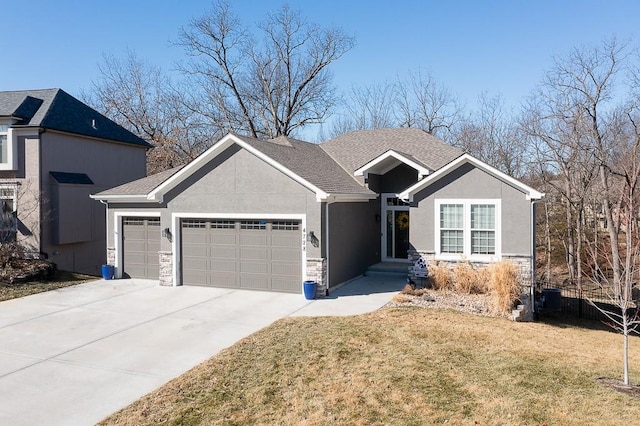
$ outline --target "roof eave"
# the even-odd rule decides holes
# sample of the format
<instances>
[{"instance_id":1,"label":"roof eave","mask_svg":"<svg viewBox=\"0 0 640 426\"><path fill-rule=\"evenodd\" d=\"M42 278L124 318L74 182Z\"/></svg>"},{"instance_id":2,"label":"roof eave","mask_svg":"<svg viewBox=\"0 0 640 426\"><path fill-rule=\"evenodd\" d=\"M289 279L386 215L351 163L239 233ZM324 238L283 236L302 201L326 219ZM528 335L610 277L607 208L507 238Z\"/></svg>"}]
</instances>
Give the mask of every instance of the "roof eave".
<instances>
[{"instance_id":1,"label":"roof eave","mask_svg":"<svg viewBox=\"0 0 640 426\"><path fill-rule=\"evenodd\" d=\"M397 195L401 199L407 201L413 201L413 196L418 192L437 180L442 176L444 176L464 163L470 163L508 184L518 189L524 193L527 200L532 201L543 199L544 194L534 189L514 178L500 171L468 154L463 154L446 165L433 173L424 179L416 183Z\"/></svg>"}]
</instances>

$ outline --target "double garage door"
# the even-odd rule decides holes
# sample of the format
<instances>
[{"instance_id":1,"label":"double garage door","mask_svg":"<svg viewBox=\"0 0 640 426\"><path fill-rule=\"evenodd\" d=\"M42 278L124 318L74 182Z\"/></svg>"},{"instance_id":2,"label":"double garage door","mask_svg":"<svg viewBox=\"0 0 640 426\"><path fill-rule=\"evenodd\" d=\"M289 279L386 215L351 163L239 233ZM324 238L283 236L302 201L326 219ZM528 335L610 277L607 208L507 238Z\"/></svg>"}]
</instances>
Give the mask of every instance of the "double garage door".
<instances>
[{"instance_id":1,"label":"double garage door","mask_svg":"<svg viewBox=\"0 0 640 426\"><path fill-rule=\"evenodd\" d=\"M299 221L283 220L239 220L183 219L181 223L182 247L182 284L234 288L253 289L284 292L301 292L302 260L301 246L302 242L301 225Z\"/></svg>"}]
</instances>

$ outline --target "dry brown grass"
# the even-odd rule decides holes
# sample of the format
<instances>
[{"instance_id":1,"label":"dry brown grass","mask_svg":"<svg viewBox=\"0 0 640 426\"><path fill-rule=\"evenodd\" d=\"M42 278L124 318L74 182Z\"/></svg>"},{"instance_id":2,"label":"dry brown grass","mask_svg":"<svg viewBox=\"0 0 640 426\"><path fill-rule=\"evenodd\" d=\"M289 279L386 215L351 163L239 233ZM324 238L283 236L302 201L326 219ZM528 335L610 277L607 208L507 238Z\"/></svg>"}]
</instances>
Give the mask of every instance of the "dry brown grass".
<instances>
[{"instance_id":1,"label":"dry brown grass","mask_svg":"<svg viewBox=\"0 0 640 426\"><path fill-rule=\"evenodd\" d=\"M640 416L640 405L637 400L600 385L597 380L601 376L618 377L621 340L618 335L571 324L515 323L504 319L479 317L452 311L411 308L384 309L358 317L287 318L243 340L104 421L102 425L212 425L233 424L323 425L330 424L371 425L439 424L474 425L534 425L635 424ZM640 380L640 339L632 338L630 344L631 378Z\"/></svg>"},{"instance_id":2,"label":"dry brown grass","mask_svg":"<svg viewBox=\"0 0 640 426\"><path fill-rule=\"evenodd\" d=\"M394 295L394 297L392 299L393 302L400 303L409 303L412 299L405 293L401 292L401 293Z\"/></svg>"},{"instance_id":3,"label":"dry brown grass","mask_svg":"<svg viewBox=\"0 0 640 426\"><path fill-rule=\"evenodd\" d=\"M477 269L467 262L461 262L456 264L452 273L455 290L462 293L469 294L479 294L486 293L488 280L487 279L487 268L481 268Z\"/></svg>"},{"instance_id":4,"label":"dry brown grass","mask_svg":"<svg viewBox=\"0 0 640 426\"><path fill-rule=\"evenodd\" d=\"M90 281L94 281L98 279L97 277L80 274L64 271L56 271L55 275L53 280L38 280L12 284L0 282L0 301L3 301L48 291L79 284Z\"/></svg>"},{"instance_id":5,"label":"dry brown grass","mask_svg":"<svg viewBox=\"0 0 640 426\"><path fill-rule=\"evenodd\" d=\"M437 290L444 289L452 289L452 273L450 269L445 265L438 262L433 262L429 264L429 279L431 284L433 288Z\"/></svg>"},{"instance_id":6,"label":"dry brown grass","mask_svg":"<svg viewBox=\"0 0 640 426\"><path fill-rule=\"evenodd\" d=\"M491 276L491 293L494 299L496 308L502 312L508 312L512 309L515 302L520 295L520 288L518 280L518 271L516 266L511 261L502 261L492 265L489 268Z\"/></svg>"}]
</instances>

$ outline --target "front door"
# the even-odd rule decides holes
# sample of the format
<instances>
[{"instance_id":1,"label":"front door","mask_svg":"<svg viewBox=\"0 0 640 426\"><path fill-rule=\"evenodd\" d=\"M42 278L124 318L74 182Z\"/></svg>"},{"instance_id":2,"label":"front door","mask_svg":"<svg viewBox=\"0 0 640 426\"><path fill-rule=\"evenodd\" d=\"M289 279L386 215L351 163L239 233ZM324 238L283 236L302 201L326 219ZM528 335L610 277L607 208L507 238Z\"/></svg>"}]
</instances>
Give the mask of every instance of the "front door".
<instances>
[{"instance_id":1,"label":"front door","mask_svg":"<svg viewBox=\"0 0 640 426\"><path fill-rule=\"evenodd\" d=\"M384 219L382 232L383 234L383 260L392 261L407 260L408 256L409 242L409 204L399 199L393 194L382 194L382 216Z\"/></svg>"}]
</instances>

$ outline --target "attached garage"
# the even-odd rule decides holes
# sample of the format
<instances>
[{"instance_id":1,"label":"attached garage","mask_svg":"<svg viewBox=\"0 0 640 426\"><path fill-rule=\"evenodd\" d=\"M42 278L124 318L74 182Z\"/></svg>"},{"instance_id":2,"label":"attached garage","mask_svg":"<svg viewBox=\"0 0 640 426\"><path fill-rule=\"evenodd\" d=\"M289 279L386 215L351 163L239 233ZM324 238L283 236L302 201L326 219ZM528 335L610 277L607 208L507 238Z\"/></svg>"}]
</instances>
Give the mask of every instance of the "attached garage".
<instances>
[{"instance_id":1,"label":"attached garage","mask_svg":"<svg viewBox=\"0 0 640 426\"><path fill-rule=\"evenodd\" d=\"M195 285L299 293L302 285L302 233L300 220L253 220L181 219L182 284L187 285Z\"/></svg>"},{"instance_id":2,"label":"attached garage","mask_svg":"<svg viewBox=\"0 0 640 426\"><path fill-rule=\"evenodd\" d=\"M159 253L161 244L160 217L125 217L122 222L123 242L123 276L126 277L152 279L158 279L159 275Z\"/></svg>"}]
</instances>

